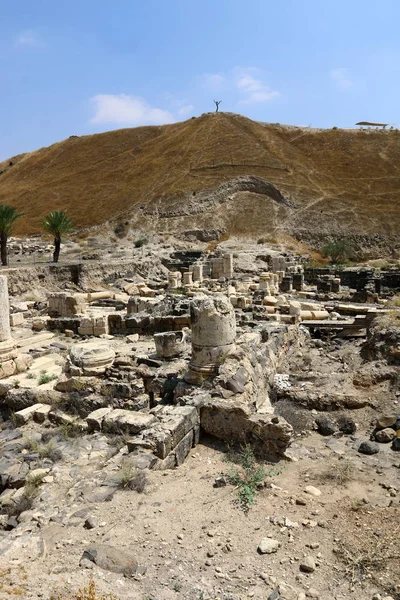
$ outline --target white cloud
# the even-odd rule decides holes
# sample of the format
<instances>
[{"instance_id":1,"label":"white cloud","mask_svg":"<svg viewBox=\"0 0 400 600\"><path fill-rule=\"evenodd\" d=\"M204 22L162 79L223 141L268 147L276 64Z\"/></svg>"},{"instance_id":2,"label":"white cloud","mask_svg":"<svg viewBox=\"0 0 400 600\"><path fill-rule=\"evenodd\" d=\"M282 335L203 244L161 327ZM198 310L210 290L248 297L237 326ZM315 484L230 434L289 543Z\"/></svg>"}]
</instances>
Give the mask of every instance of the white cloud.
<instances>
[{"instance_id":1,"label":"white cloud","mask_svg":"<svg viewBox=\"0 0 400 600\"><path fill-rule=\"evenodd\" d=\"M43 41L35 31L31 30L25 30L20 33L15 39L14 45L17 47L22 46L37 47L41 47L45 45Z\"/></svg>"},{"instance_id":2,"label":"white cloud","mask_svg":"<svg viewBox=\"0 0 400 600\"><path fill-rule=\"evenodd\" d=\"M329 75L332 80L340 87L344 89L350 88L355 85L355 82L350 78L350 74L347 68L335 68L330 71Z\"/></svg>"},{"instance_id":3,"label":"white cloud","mask_svg":"<svg viewBox=\"0 0 400 600\"><path fill-rule=\"evenodd\" d=\"M220 88L226 81L226 79L224 75L220 73L207 73L202 75L203 84L204 86L215 90Z\"/></svg>"},{"instance_id":4,"label":"white cloud","mask_svg":"<svg viewBox=\"0 0 400 600\"><path fill-rule=\"evenodd\" d=\"M171 112L178 115L178 116L183 117L189 115L194 110L194 106L185 98L179 98L169 92L164 93L164 97L167 102Z\"/></svg>"},{"instance_id":5,"label":"white cloud","mask_svg":"<svg viewBox=\"0 0 400 600\"><path fill-rule=\"evenodd\" d=\"M267 102L282 95L278 91L270 89L263 81L261 77L261 72L255 68L251 67L247 69L236 69L236 87L241 93L245 94L245 98L241 99L239 104L263 103Z\"/></svg>"},{"instance_id":6,"label":"white cloud","mask_svg":"<svg viewBox=\"0 0 400 600\"><path fill-rule=\"evenodd\" d=\"M169 111L152 107L142 98L135 96L131 96L124 94L117 95L107 94L99 94L91 98L91 103L94 108L94 115L90 122L94 124L100 124L113 123L123 125L130 125L135 126L147 124L163 124L173 122L173 116Z\"/></svg>"},{"instance_id":7,"label":"white cloud","mask_svg":"<svg viewBox=\"0 0 400 600\"><path fill-rule=\"evenodd\" d=\"M189 114L194 110L194 106L190 104L182 106L181 106L178 111L178 115L181 116L185 116Z\"/></svg>"}]
</instances>

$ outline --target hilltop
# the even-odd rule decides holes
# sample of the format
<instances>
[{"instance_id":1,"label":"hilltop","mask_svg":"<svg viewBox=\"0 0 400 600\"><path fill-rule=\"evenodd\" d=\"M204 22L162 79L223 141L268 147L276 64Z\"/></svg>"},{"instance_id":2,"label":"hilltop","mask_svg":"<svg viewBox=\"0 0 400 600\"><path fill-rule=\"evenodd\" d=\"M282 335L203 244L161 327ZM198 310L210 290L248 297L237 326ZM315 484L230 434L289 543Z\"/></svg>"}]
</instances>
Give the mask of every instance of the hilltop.
<instances>
[{"instance_id":1,"label":"hilltop","mask_svg":"<svg viewBox=\"0 0 400 600\"><path fill-rule=\"evenodd\" d=\"M318 247L326 236L351 238L372 255L382 253L395 255L400 252L398 233L400 229L400 134L396 131L328 130L300 128L260 123L232 113L209 113L187 121L163 126L139 127L80 137L74 136L48 147L0 162L0 203L10 203L26 213L14 229L20 235L38 232L40 221L50 209L66 209L80 229L98 226L110 221L116 223L128 221L141 228L175 233L196 228L216 228L229 234L282 239L296 239Z\"/></svg>"}]
</instances>

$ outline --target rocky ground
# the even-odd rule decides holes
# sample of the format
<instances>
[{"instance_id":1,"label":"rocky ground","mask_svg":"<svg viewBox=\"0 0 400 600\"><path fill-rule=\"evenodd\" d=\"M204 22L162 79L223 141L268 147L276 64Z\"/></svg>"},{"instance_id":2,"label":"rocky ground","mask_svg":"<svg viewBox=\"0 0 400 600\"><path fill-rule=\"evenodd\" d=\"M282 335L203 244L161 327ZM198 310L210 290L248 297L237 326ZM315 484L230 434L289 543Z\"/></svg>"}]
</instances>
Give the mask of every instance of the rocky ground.
<instances>
[{"instance_id":1,"label":"rocky ground","mask_svg":"<svg viewBox=\"0 0 400 600\"><path fill-rule=\"evenodd\" d=\"M100 592L111 592L121 599L166 600L170 598L243 600L248 598L299 599L307 597L326 599L400 597L398 534L400 456L388 443L369 441L379 415L387 415L377 429L399 416L399 392L390 378L370 383L363 379L362 395L369 401L360 407L327 413L315 408L296 405L296 398L282 398L282 380L290 382L285 391L298 387L298 369L302 369L313 382L313 390L324 389L327 373L331 373L332 392L336 379L343 386L360 382L355 375L362 370L359 340L329 343L309 339L309 345L290 358L289 378L277 379L276 406L286 409L285 415L298 432L289 452L290 460L266 466L266 479L256 495L256 502L246 514L237 502L238 492L227 477L233 468L225 446L205 436L180 468L170 471L145 471L145 480L131 484L139 490L124 488L131 480L124 438L97 433L90 435L32 423L18 429L5 421L0 437L2 446L2 477L13 477L12 463L16 456L31 468L32 505L18 517L18 528L9 515L2 515L0 598L65 598L93 577ZM353 426L344 433L338 429L343 418ZM359 450L362 441L379 450ZM380 364L374 363L369 372L374 373ZM287 415L290 402L293 414Z\"/></svg>"},{"instance_id":2,"label":"rocky ground","mask_svg":"<svg viewBox=\"0 0 400 600\"><path fill-rule=\"evenodd\" d=\"M73 418L22 422L11 412L38 401L57 409L62 392L54 390L55 383L68 385L70 374L64 375L74 345L83 338L46 331L32 332L33 322L47 319L46 291L49 282L43 281L38 298L28 300L29 291L12 298L11 313L24 312L24 319L12 332L19 351L30 354L32 361L28 370L0 385L2 417L0 431L0 598L100 600L73 594L93 579L100 595L113 593L119 600L303 600L310 597L325 600L400 600L399 506L400 502L400 453L399 324L387 319L373 326L369 341L359 334L343 339L330 334L313 338L301 324L293 341L274 355L268 353L269 363L280 364L271 387L261 389L277 414L293 426L294 436L285 458L273 464L257 457L263 472L243 461L253 459L248 448L230 447L202 432L199 443L178 468L162 471L133 468L125 433L88 432L82 424L92 408L83 404L98 400L110 404L116 400L107 396L101 377L91 390L74 388L81 412L78 426ZM144 357L151 371L155 362L153 337L105 335L106 344L116 355L112 376L137 394L128 406L123 395L114 406L131 407L148 395L139 376L138 357ZM168 270L162 261L184 245L164 243L134 249L142 258L134 283L144 279L156 289ZM263 244L234 244L228 240L221 247L235 252L235 270L255 276L265 269ZM224 387L223 374L231 376L228 357L220 369L218 392L227 404L236 402L244 390ZM256 343L259 321L250 323L251 314L242 312L237 344L248 335L250 347ZM260 342L251 355L239 355L234 359L255 367L264 348ZM181 377L190 358L190 348L168 368ZM87 260L97 264L105 249L98 240L99 247L92 243ZM128 279L125 272L119 272L112 284L119 293ZM85 279L86 291L105 289L93 277ZM121 244L121 258L127 258L133 244ZM23 285L38 291L28 278ZM4 410L3 400L8 391L8 410ZM109 256L118 259L119 246ZM54 279L54 290L64 285ZM11 406L12 399L26 404ZM129 379L119 379L124 369ZM67 288L78 292L76 283ZM88 389L95 378L87 378Z\"/></svg>"}]
</instances>

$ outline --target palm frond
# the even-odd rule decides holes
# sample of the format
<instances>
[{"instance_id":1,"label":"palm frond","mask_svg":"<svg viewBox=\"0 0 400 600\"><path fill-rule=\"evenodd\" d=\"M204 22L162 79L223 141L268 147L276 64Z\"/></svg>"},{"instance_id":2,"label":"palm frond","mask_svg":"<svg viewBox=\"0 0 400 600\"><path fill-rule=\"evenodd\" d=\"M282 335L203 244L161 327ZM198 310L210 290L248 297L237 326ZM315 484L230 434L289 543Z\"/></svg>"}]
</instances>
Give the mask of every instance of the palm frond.
<instances>
[{"instance_id":1,"label":"palm frond","mask_svg":"<svg viewBox=\"0 0 400 600\"><path fill-rule=\"evenodd\" d=\"M67 216L66 211L52 211L44 219L41 224L44 229L55 236L60 236L71 231L74 227L72 220Z\"/></svg>"},{"instance_id":2,"label":"palm frond","mask_svg":"<svg viewBox=\"0 0 400 600\"><path fill-rule=\"evenodd\" d=\"M24 214L22 213L18 213L15 207L7 205L0 205L0 234L9 236L13 222Z\"/></svg>"}]
</instances>

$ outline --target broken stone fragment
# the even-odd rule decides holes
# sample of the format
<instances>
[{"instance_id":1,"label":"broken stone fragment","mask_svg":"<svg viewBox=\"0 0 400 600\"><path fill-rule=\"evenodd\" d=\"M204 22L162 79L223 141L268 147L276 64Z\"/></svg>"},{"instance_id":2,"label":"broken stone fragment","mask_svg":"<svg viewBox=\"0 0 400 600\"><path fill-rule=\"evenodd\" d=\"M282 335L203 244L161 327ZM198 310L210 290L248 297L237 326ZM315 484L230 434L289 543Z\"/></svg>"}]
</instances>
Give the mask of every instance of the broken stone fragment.
<instances>
[{"instance_id":1,"label":"broken stone fragment","mask_svg":"<svg viewBox=\"0 0 400 600\"><path fill-rule=\"evenodd\" d=\"M269 554L276 553L280 546L280 542L274 539L270 538L263 538L260 542L258 548L258 552L261 554Z\"/></svg>"},{"instance_id":2,"label":"broken stone fragment","mask_svg":"<svg viewBox=\"0 0 400 600\"><path fill-rule=\"evenodd\" d=\"M110 344L95 342L77 344L71 348L70 355L70 359L72 364L82 369L85 375L99 375L104 373L106 369L112 366L115 358L115 351L108 345Z\"/></svg>"},{"instance_id":3,"label":"broken stone fragment","mask_svg":"<svg viewBox=\"0 0 400 600\"><path fill-rule=\"evenodd\" d=\"M135 575L138 571L139 566L137 561L133 556L118 548L115 548L111 546L99 544L95 544L85 550L84 551L80 561L86 559L92 562L102 569L116 573L120 573L128 577Z\"/></svg>"}]
</instances>

